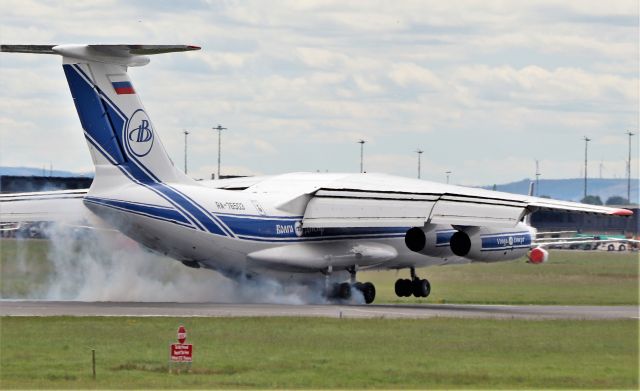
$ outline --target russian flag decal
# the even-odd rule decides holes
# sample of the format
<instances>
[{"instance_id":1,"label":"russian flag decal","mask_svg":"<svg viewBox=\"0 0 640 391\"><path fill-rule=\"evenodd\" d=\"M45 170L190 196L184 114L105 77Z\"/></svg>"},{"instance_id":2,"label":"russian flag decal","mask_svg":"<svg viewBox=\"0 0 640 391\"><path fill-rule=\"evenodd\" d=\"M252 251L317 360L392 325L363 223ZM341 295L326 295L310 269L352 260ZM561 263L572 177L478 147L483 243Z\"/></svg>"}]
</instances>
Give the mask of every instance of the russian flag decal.
<instances>
[{"instance_id":1,"label":"russian flag decal","mask_svg":"<svg viewBox=\"0 0 640 391\"><path fill-rule=\"evenodd\" d=\"M135 90L125 74L120 75L110 75L108 76L114 89L117 94L135 94Z\"/></svg>"}]
</instances>

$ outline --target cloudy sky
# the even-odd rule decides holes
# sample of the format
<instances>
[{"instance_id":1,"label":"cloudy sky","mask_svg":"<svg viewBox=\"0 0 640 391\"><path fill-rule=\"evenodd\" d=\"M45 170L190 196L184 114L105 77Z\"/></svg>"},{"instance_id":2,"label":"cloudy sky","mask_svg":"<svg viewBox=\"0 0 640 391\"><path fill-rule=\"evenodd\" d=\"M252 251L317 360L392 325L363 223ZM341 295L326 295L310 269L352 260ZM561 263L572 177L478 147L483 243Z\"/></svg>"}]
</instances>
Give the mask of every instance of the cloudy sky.
<instances>
[{"instance_id":1,"label":"cloudy sky","mask_svg":"<svg viewBox=\"0 0 640 391\"><path fill-rule=\"evenodd\" d=\"M359 168L359 139L365 139L365 170L416 177L418 148L422 150L422 178L444 182L446 170L452 171L452 182L471 185L501 183L535 176L535 160L539 159L542 178L581 177L585 135L593 139L589 146L589 176L626 177L627 131L639 128L639 1L334 1L60 1L0 0L0 41L4 44L118 43L193 44L203 47L199 52L155 56L147 67L129 69L133 82L174 162L183 167L184 129L189 129L189 174L203 179L216 170L218 136L210 129L220 123L229 129L223 133L222 174L269 174L293 171L357 172ZM73 171L92 171L91 162L57 56L0 54L0 166L46 166ZM633 144L633 177L638 177L638 136Z\"/></svg>"}]
</instances>

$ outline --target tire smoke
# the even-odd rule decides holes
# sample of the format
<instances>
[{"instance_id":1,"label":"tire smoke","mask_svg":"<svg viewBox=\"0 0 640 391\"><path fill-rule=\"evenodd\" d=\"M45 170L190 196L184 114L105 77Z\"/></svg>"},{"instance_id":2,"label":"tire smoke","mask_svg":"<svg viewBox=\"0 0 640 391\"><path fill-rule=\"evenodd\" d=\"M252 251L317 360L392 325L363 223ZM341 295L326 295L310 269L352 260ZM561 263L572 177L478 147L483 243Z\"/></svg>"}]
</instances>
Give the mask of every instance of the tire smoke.
<instances>
[{"instance_id":1,"label":"tire smoke","mask_svg":"<svg viewBox=\"0 0 640 391\"><path fill-rule=\"evenodd\" d=\"M23 298L47 300L102 301L185 302L248 303L311 304L327 304L321 287L288 283L284 285L274 280L262 278L237 282L226 278L212 270L188 268L175 260L149 251L130 239L115 231L71 228L65 225L53 224L44 229L48 240L47 263L49 271L43 284L30 290L25 296L4 298ZM28 251L26 243L18 243L16 272L29 271L24 251ZM351 301L359 302L364 300L356 293Z\"/></svg>"}]
</instances>

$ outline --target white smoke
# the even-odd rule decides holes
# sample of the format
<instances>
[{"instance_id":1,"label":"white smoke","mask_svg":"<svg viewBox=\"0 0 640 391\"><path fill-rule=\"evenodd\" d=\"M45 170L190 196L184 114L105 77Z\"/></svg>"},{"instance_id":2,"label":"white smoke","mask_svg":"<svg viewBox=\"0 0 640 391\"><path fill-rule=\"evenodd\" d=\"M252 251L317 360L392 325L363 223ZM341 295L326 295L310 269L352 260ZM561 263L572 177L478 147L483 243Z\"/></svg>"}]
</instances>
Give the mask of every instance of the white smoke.
<instances>
[{"instance_id":1,"label":"white smoke","mask_svg":"<svg viewBox=\"0 0 640 391\"><path fill-rule=\"evenodd\" d=\"M29 293L27 298L51 300L100 301L187 302L203 302L236 303L240 302L297 304L327 303L319 287L291 284L283 285L274 280L265 279L240 281L232 281L211 270L189 268L174 260L148 251L133 241L114 231L73 229L68 226L52 225L46 231L49 242L47 261L51 270L45 285ZM363 303L362 295L354 289L351 302ZM20 266L25 261L19 261Z\"/></svg>"},{"instance_id":2,"label":"white smoke","mask_svg":"<svg viewBox=\"0 0 640 391\"><path fill-rule=\"evenodd\" d=\"M28 267L27 250L27 245L25 240L17 240L16 245L16 262L15 273L22 274L27 273L29 266Z\"/></svg>"}]
</instances>

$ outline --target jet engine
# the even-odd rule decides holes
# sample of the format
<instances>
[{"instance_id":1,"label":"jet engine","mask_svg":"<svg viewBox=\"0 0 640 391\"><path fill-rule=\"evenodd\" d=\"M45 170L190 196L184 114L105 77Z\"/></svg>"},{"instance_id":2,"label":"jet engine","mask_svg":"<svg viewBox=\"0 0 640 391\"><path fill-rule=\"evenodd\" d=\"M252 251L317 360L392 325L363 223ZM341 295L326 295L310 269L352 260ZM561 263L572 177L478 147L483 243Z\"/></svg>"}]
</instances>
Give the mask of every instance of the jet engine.
<instances>
[{"instance_id":1,"label":"jet engine","mask_svg":"<svg viewBox=\"0 0 640 391\"><path fill-rule=\"evenodd\" d=\"M539 264L547 262L549 255L548 251L541 247L536 247L529 252L528 257L529 263L535 264Z\"/></svg>"},{"instance_id":2,"label":"jet engine","mask_svg":"<svg viewBox=\"0 0 640 391\"><path fill-rule=\"evenodd\" d=\"M410 250L429 256L445 258L453 255L449 243L451 236L457 231L450 227L447 229L441 229L443 226L438 227L434 225L421 227L415 227L408 230L405 236L405 243Z\"/></svg>"},{"instance_id":3,"label":"jet engine","mask_svg":"<svg viewBox=\"0 0 640 391\"><path fill-rule=\"evenodd\" d=\"M452 234L450 240L450 248L453 254L478 262L492 262L516 259L525 255L530 248L532 241L532 232L528 226L522 223L513 228L507 229L480 227L470 227L459 230Z\"/></svg>"}]
</instances>

